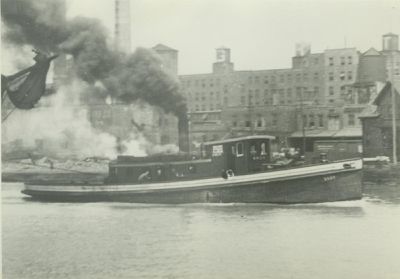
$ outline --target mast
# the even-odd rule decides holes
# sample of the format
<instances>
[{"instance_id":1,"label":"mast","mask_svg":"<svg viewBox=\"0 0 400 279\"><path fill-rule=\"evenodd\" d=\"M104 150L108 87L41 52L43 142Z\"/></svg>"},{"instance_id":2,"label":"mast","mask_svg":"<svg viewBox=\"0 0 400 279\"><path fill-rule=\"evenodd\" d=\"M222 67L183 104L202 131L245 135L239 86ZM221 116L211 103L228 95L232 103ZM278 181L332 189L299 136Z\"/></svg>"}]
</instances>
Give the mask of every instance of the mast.
<instances>
[{"instance_id":1,"label":"mast","mask_svg":"<svg viewBox=\"0 0 400 279\"><path fill-rule=\"evenodd\" d=\"M305 89L305 87L302 87L300 93L300 112L301 116L302 130L302 141L303 151L303 155L305 155L306 151L306 136L305 127L306 123L303 108L303 92Z\"/></svg>"}]
</instances>

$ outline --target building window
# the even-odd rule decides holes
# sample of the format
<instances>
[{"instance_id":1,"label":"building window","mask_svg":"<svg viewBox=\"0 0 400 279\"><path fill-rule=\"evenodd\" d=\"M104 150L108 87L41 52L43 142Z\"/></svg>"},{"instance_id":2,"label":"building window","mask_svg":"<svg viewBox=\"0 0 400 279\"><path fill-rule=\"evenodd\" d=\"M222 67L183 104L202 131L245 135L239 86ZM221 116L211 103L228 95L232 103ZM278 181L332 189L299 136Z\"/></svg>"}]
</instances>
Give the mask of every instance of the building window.
<instances>
[{"instance_id":1,"label":"building window","mask_svg":"<svg viewBox=\"0 0 400 279\"><path fill-rule=\"evenodd\" d=\"M350 80L352 80L353 76L352 71L348 71L347 75L347 79Z\"/></svg>"},{"instance_id":2,"label":"building window","mask_svg":"<svg viewBox=\"0 0 400 279\"><path fill-rule=\"evenodd\" d=\"M259 77L257 75L255 78L255 83L259 83Z\"/></svg>"},{"instance_id":3,"label":"building window","mask_svg":"<svg viewBox=\"0 0 400 279\"><path fill-rule=\"evenodd\" d=\"M334 88L335 87L331 86L329 88L329 95L332 95L330 96L334 95Z\"/></svg>"},{"instance_id":4,"label":"building window","mask_svg":"<svg viewBox=\"0 0 400 279\"><path fill-rule=\"evenodd\" d=\"M253 105L253 97L254 96L250 95L248 97L248 103L249 105Z\"/></svg>"},{"instance_id":5,"label":"building window","mask_svg":"<svg viewBox=\"0 0 400 279\"><path fill-rule=\"evenodd\" d=\"M334 81L334 75L331 71L329 74L329 81Z\"/></svg>"},{"instance_id":6,"label":"building window","mask_svg":"<svg viewBox=\"0 0 400 279\"><path fill-rule=\"evenodd\" d=\"M276 126L278 123L278 117L277 113L272 113L272 125Z\"/></svg>"},{"instance_id":7,"label":"building window","mask_svg":"<svg viewBox=\"0 0 400 279\"><path fill-rule=\"evenodd\" d=\"M262 119L258 119L256 124L258 128L259 127L262 127Z\"/></svg>"},{"instance_id":8,"label":"building window","mask_svg":"<svg viewBox=\"0 0 400 279\"><path fill-rule=\"evenodd\" d=\"M287 91L287 99L290 100L292 99L292 92L291 88L288 88Z\"/></svg>"},{"instance_id":9,"label":"building window","mask_svg":"<svg viewBox=\"0 0 400 279\"><path fill-rule=\"evenodd\" d=\"M324 115L320 114L318 116L318 126L321 128L325 127L324 126L323 120L323 116Z\"/></svg>"},{"instance_id":10,"label":"building window","mask_svg":"<svg viewBox=\"0 0 400 279\"><path fill-rule=\"evenodd\" d=\"M348 64L351 65L352 65L353 61L352 63L352 56L348 56Z\"/></svg>"},{"instance_id":11,"label":"building window","mask_svg":"<svg viewBox=\"0 0 400 279\"><path fill-rule=\"evenodd\" d=\"M300 87L296 87L296 96L298 100L301 100L302 98L302 88Z\"/></svg>"},{"instance_id":12,"label":"building window","mask_svg":"<svg viewBox=\"0 0 400 279\"><path fill-rule=\"evenodd\" d=\"M349 114L348 117L348 125L350 126L354 126L355 124L355 115L353 114Z\"/></svg>"},{"instance_id":13,"label":"building window","mask_svg":"<svg viewBox=\"0 0 400 279\"><path fill-rule=\"evenodd\" d=\"M340 57L341 63L341 65L345 65L345 57Z\"/></svg>"},{"instance_id":14,"label":"building window","mask_svg":"<svg viewBox=\"0 0 400 279\"><path fill-rule=\"evenodd\" d=\"M303 73L303 81L308 81L308 74L307 73Z\"/></svg>"},{"instance_id":15,"label":"building window","mask_svg":"<svg viewBox=\"0 0 400 279\"><path fill-rule=\"evenodd\" d=\"M267 84L268 84L268 76L265 76L264 79L264 83Z\"/></svg>"},{"instance_id":16,"label":"building window","mask_svg":"<svg viewBox=\"0 0 400 279\"><path fill-rule=\"evenodd\" d=\"M302 74L298 73L296 75L296 81L299 82L301 81L301 75Z\"/></svg>"},{"instance_id":17,"label":"building window","mask_svg":"<svg viewBox=\"0 0 400 279\"><path fill-rule=\"evenodd\" d=\"M280 76L280 82L284 82L284 75L282 73Z\"/></svg>"},{"instance_id":18,"label":"building window","mask_svg":"<svg viewBox=\"0 0 400 279\"><path fill-rule=\"evenodd\" d=\"M343 81L345 80L345 72L341 71L343 72L340 72L340 80Z\"/></svg>"},{"instance_id":19,"label":"building window","mask_svg":"<svg viewBox=\"0 0 400 279\"><path fill-rule=\"evenodd\" d=\"M237 120L234 120L232 123L233 128L234 127L237 127Z\"/></svg>"},{"instance_id":20,"label":"building window","mask_svg":"<svg viewBox=\"0 0 400 279\"><path fill-rule=\"evenodd\" d=\"M316 72L314 74L314 80L318 80L319 78L319 74L320 73Z\"/></svg>"},{"instance_id":21,"label":"building window","mask_svg":"<svg viewBox=\"0 0 400 279\"><path fill-rule=\"evenodd\" d=\"M248 120L246 120L245 123L245 127L248 127L246 128L251 127L251 122Z\"/></svg>"},{"instance_id":22,"label":"building window","mask_svg":"<svg viewBox=\"0 0 400 279\"><path fill-rule=\"evenodd\" d=\"M292 75L291 74L287 74L287 80L290 81L292 80Z\"/></svg>"},{"instance_id":23,"label":"building window","mask_svg":"<svg viewBox=\"0 0 400 279\"><path fill-rule=\"evenodd\" d=\"M196 105L195 110L195 111L199 111L199 105Z\"/></svg>"},{"instance_id":24,"label":"building window","mask_svg":"<svg viewBox=\"0 0 400 279\"><path fill-rule=\"evenodd\" d=\"M315 126L315 121L314 116L315 115L311 114L309 116L309 126L310 128L314 128Z\"/></svg>"},{"instance_id":25,"label":"building window","mask_svg":"<svg viewBox=\"0 0 400 279\"><path fill-rule=\"evenodd\" d=\"M333 66L334 65L334 61L333 57L329 57L329 66Z\"/></svg>"}]
</instances>

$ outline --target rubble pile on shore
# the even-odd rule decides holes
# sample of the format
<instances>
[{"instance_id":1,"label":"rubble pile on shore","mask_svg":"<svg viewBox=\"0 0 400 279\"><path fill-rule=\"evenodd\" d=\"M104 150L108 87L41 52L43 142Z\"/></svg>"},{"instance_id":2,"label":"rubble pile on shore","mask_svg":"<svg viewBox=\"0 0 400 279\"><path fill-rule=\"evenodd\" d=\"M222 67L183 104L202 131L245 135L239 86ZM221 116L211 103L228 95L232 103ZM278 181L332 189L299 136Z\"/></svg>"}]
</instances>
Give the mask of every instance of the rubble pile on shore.
<instances>
[{"instance_id":1,"label":"rubble pile on shore","mask_svg":"<svg viewBox=\"0 0 400 279\"><path fill-rule=\"evenodd\" d=\"M2 163L2 172L5 173L64 173L68 172L97 173L107 173L108 167L109 159L105 158L87 158L83 160L73 160L69 159L63 160L44 157L37 160L31 159L27 159L4 161Z\"/></svg>"}]
</instances>

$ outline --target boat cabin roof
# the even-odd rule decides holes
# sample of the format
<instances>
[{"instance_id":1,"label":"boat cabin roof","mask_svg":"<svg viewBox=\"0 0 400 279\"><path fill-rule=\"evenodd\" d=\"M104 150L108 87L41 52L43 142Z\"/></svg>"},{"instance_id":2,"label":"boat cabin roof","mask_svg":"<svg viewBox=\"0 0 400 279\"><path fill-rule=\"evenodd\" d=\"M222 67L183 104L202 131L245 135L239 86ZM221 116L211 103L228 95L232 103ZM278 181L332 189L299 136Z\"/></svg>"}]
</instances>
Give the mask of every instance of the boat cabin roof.
<instances>
[{"instance_id":1,"label":"boat cabin roof","mask_svg":"<svg viewBox=\"0 0 400 279\"><path fill-rule=\"evenodd\" d=\"M203 145L211 145L228 143L241 141L245 141L257 139L263 139L272 140L276 138L275 136L265 135L252 135L254 136L249 136L233 138L223 140L204 142Z\"/></svg>"}]
</instances>

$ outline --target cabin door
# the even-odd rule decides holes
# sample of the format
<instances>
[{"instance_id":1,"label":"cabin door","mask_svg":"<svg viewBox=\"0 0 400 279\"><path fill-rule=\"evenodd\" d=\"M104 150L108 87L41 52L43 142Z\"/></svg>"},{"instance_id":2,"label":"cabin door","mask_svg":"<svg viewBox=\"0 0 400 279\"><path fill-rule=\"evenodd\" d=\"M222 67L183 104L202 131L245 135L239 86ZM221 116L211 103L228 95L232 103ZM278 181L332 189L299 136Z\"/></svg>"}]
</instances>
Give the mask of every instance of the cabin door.
<instances>
[{"instance_id":1,"label":"cabin door","mask_svg":"<svg viewBox=\"0 0 400 279\"><path fill-rule=\"evenodd\" d=\"M236 163L235 165L236 157L236 145L234 144L230 145L228 147L226 159L227 159L227 165L226 163L227 169L231 169L235 174L236 170Z\"/></svg>"}]
</instances>

